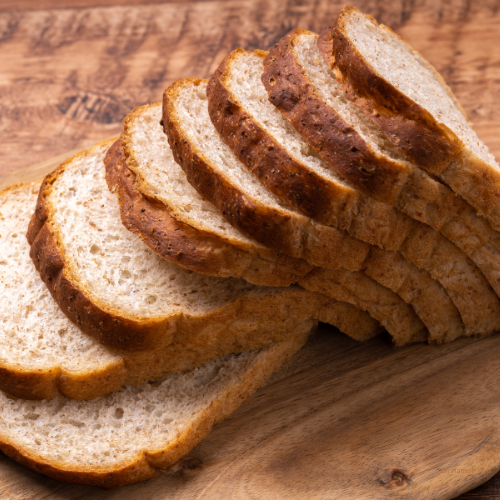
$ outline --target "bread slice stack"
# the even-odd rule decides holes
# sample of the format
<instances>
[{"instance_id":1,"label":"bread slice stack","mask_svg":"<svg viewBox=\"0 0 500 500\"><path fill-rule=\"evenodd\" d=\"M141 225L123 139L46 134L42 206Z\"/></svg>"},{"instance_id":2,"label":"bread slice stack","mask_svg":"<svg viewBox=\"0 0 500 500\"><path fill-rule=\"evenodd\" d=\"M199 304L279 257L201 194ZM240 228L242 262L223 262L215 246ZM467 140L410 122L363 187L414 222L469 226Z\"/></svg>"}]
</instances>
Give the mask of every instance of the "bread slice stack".
<instances>
[{"instance_id":1,"label":"bread slice stack","mask_svg":"<svg viewBox=\"0 0 500 500\"><path fill-rule=\"evenodd\" d=\"M318 321L327 322L358 341L369 340L386 329L396 346L414 342L442 343L464 336L484 336L500 329L500 244L494 190L484 179L494 179L496 163L469 126L456 99L435 70L401 39L356 9L347 6L333 26L320 34L294 29L269 52L236 50L227 56L209 81L190 77L171 84L160 102L136 108L126 117L121 137L103 142L63 163L40 184L16 186L0 193L0 286L3 295L0 365L0 449L14 460L56 479L108 488L147 480L182 458L219 422L232 412L305 343Z\"/></svg>"}]
</instances>

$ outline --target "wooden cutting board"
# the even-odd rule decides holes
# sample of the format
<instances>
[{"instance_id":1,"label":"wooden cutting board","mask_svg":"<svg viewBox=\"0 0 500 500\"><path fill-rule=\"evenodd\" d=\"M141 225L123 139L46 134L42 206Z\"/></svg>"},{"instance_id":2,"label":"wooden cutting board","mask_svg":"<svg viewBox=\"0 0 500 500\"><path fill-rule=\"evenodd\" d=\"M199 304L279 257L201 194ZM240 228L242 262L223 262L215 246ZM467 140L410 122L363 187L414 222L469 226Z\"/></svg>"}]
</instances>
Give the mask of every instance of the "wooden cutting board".
<instances>
[{"instance_id":1,"label":"wooden cutting board","mask_svg":"<svg viewBox=\"0 0 500 500\"><path fill-rule=\"evenodd\" d=\"M500 334L483 340L462 339L438 348L420 344L394 349L381 337L365 343L354 341L323 324L301 352L276 375L271 382L228 419L214 428L213 432L178 465L152 481L108 492L86 487L63 484L21 467L0 454L0 499L90 499L253 500L451 499L483 483L500 469ZM1 188L19 182L36 180L62 162L72 152L0 179Z\"/></svg>"}]
</instances>

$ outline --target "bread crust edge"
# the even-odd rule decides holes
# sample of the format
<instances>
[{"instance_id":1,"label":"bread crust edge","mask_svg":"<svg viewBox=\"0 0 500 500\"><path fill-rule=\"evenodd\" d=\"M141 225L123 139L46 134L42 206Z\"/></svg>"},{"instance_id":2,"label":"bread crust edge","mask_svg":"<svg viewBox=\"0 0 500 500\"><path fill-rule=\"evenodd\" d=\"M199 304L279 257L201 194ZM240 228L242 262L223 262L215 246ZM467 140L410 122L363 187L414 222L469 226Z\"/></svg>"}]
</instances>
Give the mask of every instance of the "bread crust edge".
<instances>
[{"instance_id":1,"label":"bread crust edge","mask_svg":"<svg viewBox=\"0 0 500 500\"><path fill-rule=\"evenodd\" d=\"M369 118L380 126L400 151L426 171L438 176L454 190L475 207L479 214L487 218L498 231L500 228L500 172L469 150L458 136L447 126L438 122L430 113L383 78L357 50L350 41L345 29L346 17L353 11L361 12L353 7L346 7L339 16L332 30L332 42L336 73L347 97L361 108ZM379 27L392 33L413 52L420 58L420 62L432 72L463 115L467 118L463 109L439 73L414 49L398 35L386 26L380 25L370 16L361 14Z\"/></svg>"},{"instance_id":2,"label":"bread crust edge","mask_svg":"<svg viewBox=\"0 0 500 500\"><path fill-rule=\"evenodd\" d=\"M316 266L335 268L340 266L354 270L358 270L369 250L369 245L353 238L335 228L317 223L301 214L293 217L278 210L265 207L234 186L212 167L202 153L196 150L185 136L176 110L175 99L184 86L206 84L206 80L191 78L177 81L165 91L163 102L163 117L164 127L175 159L186 173L188 180L203 197L213 203L230 223L244 234L267 246L297 258L302 258Z\"/></svg>"}]
</instances>

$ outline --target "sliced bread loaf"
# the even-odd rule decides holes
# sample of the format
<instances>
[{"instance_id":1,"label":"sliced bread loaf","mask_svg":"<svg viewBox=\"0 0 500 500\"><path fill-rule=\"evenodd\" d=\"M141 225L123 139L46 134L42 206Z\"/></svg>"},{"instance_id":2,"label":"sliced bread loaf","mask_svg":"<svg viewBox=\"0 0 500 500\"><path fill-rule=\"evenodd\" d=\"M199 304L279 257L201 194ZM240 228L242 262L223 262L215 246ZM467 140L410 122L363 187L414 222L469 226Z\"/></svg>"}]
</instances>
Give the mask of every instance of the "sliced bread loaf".
<instances>
[{"instance_id":1,"label":"sliced bread loaf","mask_svg":"<svg viewBox=\"0 0 500 500\"><path fill-rule=\"evenodd\" d=\"M164 124L174 156L186 172L188 180L207 200L212 202L235 227L258 239L264 235L271 244L276 236L275 227L279 220L300 220L303 235L299 242L305 238L312 243L317 242L317 228L320 224L292 209L263 185L236 157L215 131L208 113L208 105L205 93L206 81L187 79L174 83L164 94ZM358 255L358 264L367 274L380 280L383 285L410 302L418 315L430 331L432 340L464 335L464 328L459 313L444 289L424 271L420 271L404 260L401 255L391 255L391 261L398 260L398 266L387 266L383 260L377 264L380 255L370 250L362 262ZM372 281L362 272L353 282L360 287L364 278L371 285ZM392 327L384 324L392 335L407 338ZM402 282L413 287L411 293L402 286ZM385 274L376 272L378 266L388 270ZM365 291L359 287L358 293L361 298ZM335 266L342 268L342 263L334 262ZM322 226L330 230L337 231L330 226ZM312 227L312 235L306 232ZM283 251L291 251L288 245ZM276 213L278 219L272 219Z\"/></svg>"},{"instance_id":2,"label":"sliced bread loaf","mask_svg":"<svg viewBox=\"0 0 500 500\"><path fill-rule=\"evenodd\" d=\"M204 200L188 182L185 173L174 160L165 135L160 124L162 116L161 103L138 107L126 117L121 138L125 150L117 142L106 155L107 179L117 190L123 224L159 255L194 271L214 276L241 277L254 284L273 286L288 286L311 270L312 265L268 248L246 237L236 230L223 218L212 204ZM129 168L124 167L124 161Z\"/></svg>"},{"instance_id":3,"label":"sliced bread loaf","mask_svg":"<svg viewBox=\"0 0 500 500\"><path fill-rule=\"evenodd\" d=\"M175 159L185 172L188 180L203 197L217 207L229 223L244 234L267 246L297 258L302 258L314 265L329 268L359 269L369 250L369 246L351 237L345 232L316 222L293 210L272 193L265 189L259 181L243 167L225 143L220 139L211 122L208 113L206 90L207 81L198 79L183 79L176 82L165 91L163 102L163 124Z\"/></svg>"},{"instance_id":4,"label":"sliced bread loaf","mask_svg":"<svg viewBox=\"0 0 500 500\"><path fill-rule=\"evenodd\" d=\"M469 332L487 333L500 328L500 301L486 279L464 253L438 232L426 225L410 218L389 205L376 200L358 190L332 169L308 144L269 100L261 80L265 53L253 53L238 48L226 58L212 77L207 88L209 114L215 127L224 141L243 164L272 192L301 212L321 222L346 230L351 236L389 250L400 250L407 260L439 281L455 304Z\"/></svg>"},{"instance_id":5,"label":"sliced bread loaf","mask_svg":"<svg viewBox=\"0 0 500 500\"><path fill-rule=\"evenodd\" d=\"M229 234L234 241L246 243L250 242L231 226L219 213L215 207L201 197L188 182L182 169L173 161L165 136L161 131L158 105L140 107L128 116L122 138L130 155L128 159L137 177L127 169L121 167L120 151L115 143L106 156L108 182L116 186L119 193L121 216L125 226L136 234L154 250L160 247L164 249L156 252L171 260L176 260L182 265L208 275L218 271L217 249L223 248ZM388 278L394 276L397 265L382 274L379 270L389 268L384 258L370 257L366 263L367 274L373 273L382 281L391 285L413 305L431 330L431 336L444 340L450 336L461 336L464 332L458 313L442 290L435 291L436 286L425 273L416 277L417 272L410 279L411 271L402 272L403 267L400 263L395 283ZM304 261L289 258L289 262L285 261L287 269L286 280L293 276L292 266L293 260L298 262L295 281L306 274L303 270L311 270ZM414 288L418 282L425 294L410 293L410 283ZM171 218L177 217L190 224L187 228ZM284 266L277 265L272 275L278 273ZM238 272L228 266L227 274ZM390 324L390 331L395 332L395 326ZM393 264L396 256L388 257ZM234 249L230 248L230 255L234 255ZM493 328L487 324L489 333ZM287 257L279 254L281 260ZM175 190L179 193L176 199ZM217 268L211 267L214 262Z\"/></svg>"},{"instance_id":6,"label":"sliced bread loaf","mask_svg":"<svg viewBox=\"0 0 500 500\"><path fill-rule=\"evenodd\" d=\"M354 7L347 7L341 12L332 32L334 58L347 95L361 106L370 118L382 128L392 142L409 158L425 170L437 176L457 193L464 197L480 214L488 219L496 230L500 230L500 167L493 156L471 127L461 107L439 73L415 50L386 26L380 25L370 16L364 14Z\"/></svg>"},{"instance_id":7,"label":"sliced bread loaf","mask_svg":"<svg viewBox=\"0 0 500 500\"><path fill-rule=\"evenodd\" d=\"M432 178L409 161L394 147L385 134L377 125L367 118L361 109L346 98L339 83L319 52L318 45L318 35L304 30L294 30L279 41L264 61L264 71L262 81L268 92L270 101L280 110L290 123L327 163L361 190L378 200L392 205L413 218L429 225L449 239L477 264L496 292L500 295L500 237L485 220L477 216L471 206L445 186Z\"/></svg>"},{"instance_id":8,"label":"sliced bread loaf","mask_svg":"<svg viewBox=\"0 0 500 500\"><path fill-rule=\"evenodd\" d=\"M125 386L117 393L87 402L77 402L60 397L50 401L33 402L11 399L0 393L0 448L8 457L36 471L58 480L107 488L114 488L147 480L176 463L201 441L210 431L213 425L221 421L234 411L260 387L264 381L303 345L311 328L302 326L289 333L287 340L259 350L247 351L239 355L230 355L187 372L171 375L160 381L139 386Z\"/></svg>"},{"instance_id":9,"label":"sliced bread loaf","mask_svg":"<svg viewBox=\"0 0 500 500\"><path fill-rule=\"evenodd\" d=\"M107 141L75 156L46 177L41 187L36 210L30 223L28 238L31 244L31 256L42 278L64 313L86 333L108 346L131 351L150 350L177 343L195 342L199 345L208 344L222 331L227 330L237 337L251 331L266 330L269 324L286 326L312 317L325 304L326 298L318 294L309 293L298 287L281 288L259 287L239 279L209 277L184 269L157 256L121 224L118 203L106 184L103 160L113 141Z\"/></svg>"},{"instance_id":10,"label":"sliced bread loaf","mask_svg":"<svg viewBox=\"0 0 500 500\"><path fill-rule=\"evenodd\" d=\"M182 339L182 343L174 343L160 349L137 353L118 351L103 346L79 330L60 310L40 278L29 256L29 245L24 236L35 207L39 184L12 187L0 193L0 292L3 301L0 311L0 389L23 399L51 399L61 394L72 399L91 399L119 390L123 383L141 384L173 372L184 371L228 354L261 347L288 338L289 328L294 328L295 323L283 325L270 319L266 330L248 330L237 336L229 329L222 328L208 339L198 339L196 335ZM319 319L336 326L342 331L359 340L366 340L381 332L383 328L366 313L348 304L329 300L316 314Z\"/></svg>"}]
</instances>

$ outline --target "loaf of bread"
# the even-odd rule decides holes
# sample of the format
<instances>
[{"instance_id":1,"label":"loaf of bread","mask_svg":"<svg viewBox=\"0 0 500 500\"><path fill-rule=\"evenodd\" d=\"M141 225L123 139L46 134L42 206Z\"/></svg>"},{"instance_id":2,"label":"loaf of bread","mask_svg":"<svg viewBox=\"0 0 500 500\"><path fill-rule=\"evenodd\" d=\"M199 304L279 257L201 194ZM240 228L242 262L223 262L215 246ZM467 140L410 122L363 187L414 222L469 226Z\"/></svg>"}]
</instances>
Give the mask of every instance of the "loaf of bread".
<instances>
[{"instance_id":1,"label":"loaf of bread","mask_svg":"<svg viewBox=\"0 0 500 500\"><path fill-rule=\"evenodd\" d=\"M410 218L389 205L378 201L358 190L335 171L316 153L269 100L262 81L264 53L252 53L238 48L223 61L212 77L207 89L209 114L220 136L242 163L273 193L306 215L323 223L344 229L353 237L388 250L399 251L406 261L427 272L441 284L457 308L468 334L487 334L500 327L500 301L480 271L464 253L438 232L426 225ZM445 309L423 280L430 280L393 254L371 248L371 257L364 264L363 270L371 277L378 276L378 281L395 291L400 290L401 274L415 278L420 277L420 285L415 282L411 293L415 294L416 286L425 287L430 306L420 305L420 310L430 312L434 304L437 311ZM427 315L426 324L432 324L434 320ZM394 278L394 268L399 268L398 276Z\"/></svg>"},{"instance_id":2,"label":"loaf of bread","mask_svg":"<svg viewBox=\"0 0 500 500\"><path fill-rule=\"evenodd\" d=\"M160 103L138 107L126 117L121 137L102 142L66 161L39 183L15 186L0 193L0 344L0 449L9 457L52 478L109 489L148 480L183 457L303 345L319 321L327 322L358 341L369 340L386 329L396 346L414 342L443 343L465 335L484 336L500 329L500 167L470 126L459 103L436 70L397 35L353 7L345 7L334 25L318 34L296 28L267 52L238 49L227 56L210 79L184 78L170 85Z\"/></svg>"}]
</instances>

